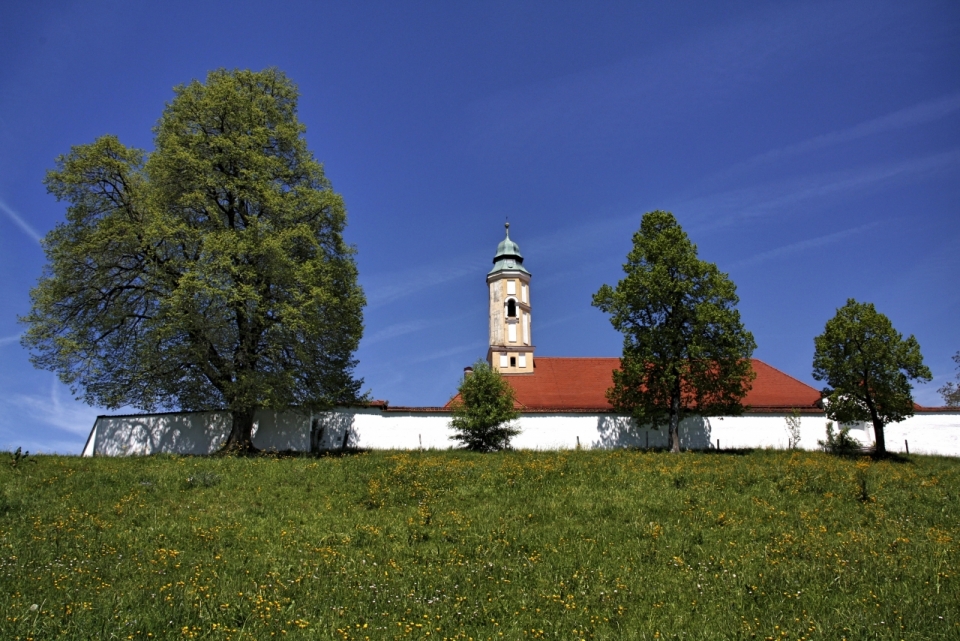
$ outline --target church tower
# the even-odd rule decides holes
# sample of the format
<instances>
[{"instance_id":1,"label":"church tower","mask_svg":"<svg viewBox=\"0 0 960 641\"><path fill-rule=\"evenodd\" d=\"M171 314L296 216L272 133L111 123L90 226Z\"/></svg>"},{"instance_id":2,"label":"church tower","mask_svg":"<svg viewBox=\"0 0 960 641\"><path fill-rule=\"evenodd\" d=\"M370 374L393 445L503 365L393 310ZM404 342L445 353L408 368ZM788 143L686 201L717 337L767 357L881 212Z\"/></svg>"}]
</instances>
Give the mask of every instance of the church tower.
<instances>
[{"instance_id":1,"label":"church tower","mask_svg":"<svg viewBox=\"0 0 960 641\"><path fill-rule=\"evenodd\" d=\"M498 246L496 254L493 259L494 267L488 274L490 339L487 359L493 368L504 374L534 374L534 349L531 338L530 274L523 266L523 259L518 245L509 238L509 223L506 223L506 237Z\"/></svg>"}]
</instances>

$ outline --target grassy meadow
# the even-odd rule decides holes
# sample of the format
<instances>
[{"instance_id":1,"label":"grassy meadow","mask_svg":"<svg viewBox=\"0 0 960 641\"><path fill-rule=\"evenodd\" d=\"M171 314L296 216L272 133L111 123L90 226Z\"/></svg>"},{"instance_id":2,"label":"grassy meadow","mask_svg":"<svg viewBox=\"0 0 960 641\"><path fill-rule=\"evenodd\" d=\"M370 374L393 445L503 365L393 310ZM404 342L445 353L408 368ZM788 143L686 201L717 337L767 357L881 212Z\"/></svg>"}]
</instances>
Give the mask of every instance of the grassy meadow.
<instances>
[{"instance_id":1,"label":"grassy meadow","mask_svg":"<svg viewBox=\"0 0 960 641\"><path fill-rule=\"evenodd\" d=\"M12 466L3 454L0 473L0 638L9 639L684 639L960 639L960 460L914 456L896 462L847 459L816 453L773 451L679 454L631 451L510 452L486 455L452 452L379 452L317 458L193 458L164 456L122 459L39 456Z\"/></svg>"}]
</instances>

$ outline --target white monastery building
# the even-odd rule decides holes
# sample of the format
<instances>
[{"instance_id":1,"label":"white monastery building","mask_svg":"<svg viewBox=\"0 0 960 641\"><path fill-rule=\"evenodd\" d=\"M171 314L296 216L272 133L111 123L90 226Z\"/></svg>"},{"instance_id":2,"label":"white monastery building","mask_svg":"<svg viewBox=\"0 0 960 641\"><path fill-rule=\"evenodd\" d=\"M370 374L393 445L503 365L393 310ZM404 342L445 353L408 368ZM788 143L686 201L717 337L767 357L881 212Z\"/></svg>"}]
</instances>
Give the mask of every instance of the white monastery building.
<instances>
[{"instance_id":1,"label":"white monastery building","mask_svg":"<svg viewBox=\"0 0 960 641\"><path fill-rule=\"evenodd\" d=\"M619 367L619 357L577 358L534 356L530 271L525 268L518 244L510 239L508 223L506 237L498 246L486 280L489 291L489 335L488 362L502 373L516 393L520 433L510 443L519 449L666 447L666 430L639 426L613 411L604 393L612 384L612 371ZM395 407L382 400L359 407L343 407L319 414L294 409L278 412L264 410L257 413L253 441L259 449L282 451L319 451L349 448L378 449L446 449L453 446L449 403L443 407ZM744 401L746 413L733 417L688 417L680 425L681 446L688 449L789 447L786 418L800 411L800 448L815 449L825 437L827 420L820 401L821 392L759 360L752 359L756 378ZM215 452L227 438L231 422L228 411L210 411L111 416L98 416L84 447L83 455L143 455L162 452L200 455ZM914 416L884 428L889 451L960 456L960 410L956 408L928 408L916 406ZM864 445L873 443L871 424L853 424L850 434Z\"/></svg>"}]
</instances>

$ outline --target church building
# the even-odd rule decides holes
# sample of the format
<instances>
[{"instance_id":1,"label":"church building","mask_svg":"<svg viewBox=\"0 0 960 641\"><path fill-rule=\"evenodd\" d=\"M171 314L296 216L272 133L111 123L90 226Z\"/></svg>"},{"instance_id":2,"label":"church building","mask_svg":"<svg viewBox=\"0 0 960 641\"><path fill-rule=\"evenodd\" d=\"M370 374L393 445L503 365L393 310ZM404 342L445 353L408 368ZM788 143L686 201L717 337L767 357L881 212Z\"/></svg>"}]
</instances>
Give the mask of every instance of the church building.
<instances>
[{"instance_id":1,"label":"church building","mask_svg":"<svg viewBox=\"0 0 960 641\"><path fill-rule=\"evenodd\" d=\"M505 238L498 246L487 276L489 328L488 361L514 389L520 433L510 442L517 449L552 450L580 448L666 447L666 429L634 425L629 417L617 414L606 399L606 390L612 386L612 372L621 365L618 357L575 358L535 355L532 276L507 226ZM360 406L342 407L317 414L295 408L282 411L260 410L255 416L253 445L262 450L315 452L349 447L367 449L445 449L453 447L450 402L443 407L403 407L377 400ZM751 360L756 377L743 403L747 410L740 416L710 417L687 416L680 424L680 442L683 449L790 447L814 449L825 436L826 419L818 390L757 359ZM202 412L180 412L97 417L82 455L142 455L162 452L199 455L217 452L229 433L231 421L228 411L217 410ZM885 428L888 450L960 456L960 412L955 408L917 408L915 416ZM854 425L850 435L867 446L872 440L872 426ZM795 442L784 426L796 411L800 413L800 439Z\"/></svg>"},{"instance_id":2,"label":"church building","mask_svg":"<svg viewBox=\"0 0 960 641\"><path fill-rule=\"evenodd\" d=\"M499 244L493 259L493 266L486 278L489 289L489 337L488 362L503 375L515 391L518 410L530 412L583 411L590 412L612 412L611 407L605 396L606 390L612 386L612 371L620 367L618 357L534 357L535 348L532 337L531 273L524 267L519 245L511 239L507 222L505 239ZM753 359L753 367L757 376L744 402L748 412L761 413L799 411L822 414L819 391L757 359Z\"/></svg>"}]
</instances>

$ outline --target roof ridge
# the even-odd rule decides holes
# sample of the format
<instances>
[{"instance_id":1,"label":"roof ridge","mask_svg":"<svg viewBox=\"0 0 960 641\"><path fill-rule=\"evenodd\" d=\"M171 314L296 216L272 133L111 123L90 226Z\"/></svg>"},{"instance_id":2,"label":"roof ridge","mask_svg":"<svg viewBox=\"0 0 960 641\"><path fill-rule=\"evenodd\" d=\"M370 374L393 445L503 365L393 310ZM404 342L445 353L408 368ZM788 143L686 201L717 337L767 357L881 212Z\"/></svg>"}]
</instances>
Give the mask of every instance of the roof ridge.
<instances>
[{"instance_id":1,"label":"roof ridge","mask_svg":"<svg viewBox=\"0 0 960 641\"><path fill-rule=\"evenodd\" d=\"M574 359L583 360L621 360L621 356L539 356L538 354L537 359L545 359L549 360L562 359L570 360Z\"/></svg>"}]
</instances>

